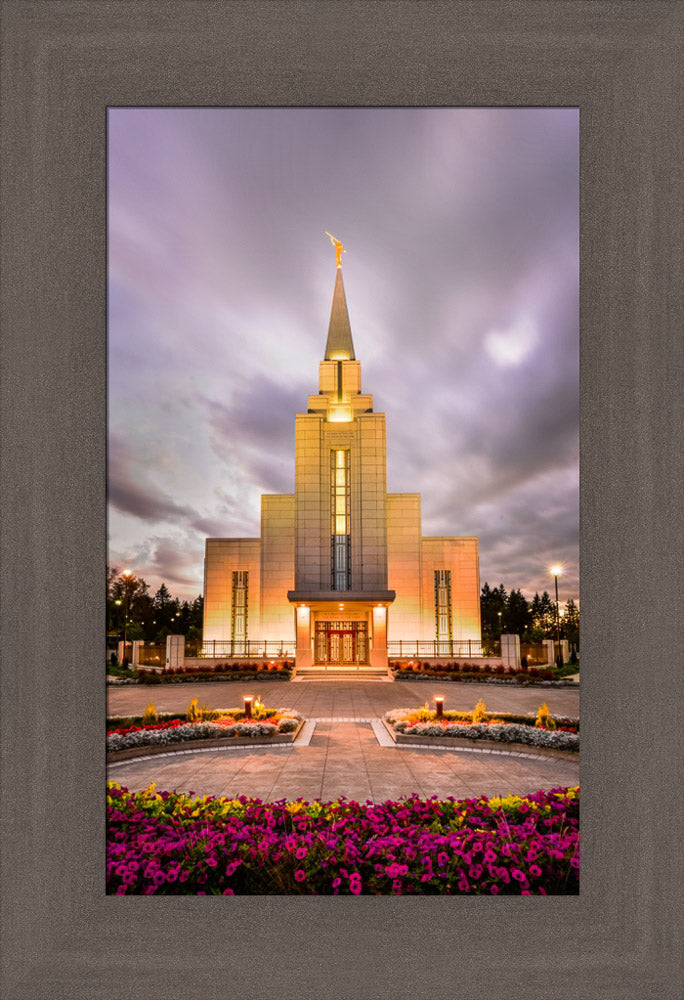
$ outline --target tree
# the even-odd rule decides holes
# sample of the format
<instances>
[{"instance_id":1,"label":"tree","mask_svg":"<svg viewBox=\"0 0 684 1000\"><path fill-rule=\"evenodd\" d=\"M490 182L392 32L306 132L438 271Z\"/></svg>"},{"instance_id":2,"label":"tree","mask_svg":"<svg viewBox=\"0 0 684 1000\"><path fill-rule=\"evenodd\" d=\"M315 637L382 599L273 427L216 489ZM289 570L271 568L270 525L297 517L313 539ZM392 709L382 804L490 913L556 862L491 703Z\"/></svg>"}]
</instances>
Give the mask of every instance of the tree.
<instances>
[{"instance_id":1,"label":"tree","mask_svg":"<svg viewBox=\"0 0 684 1000\"><path fill-rule=\"evenodd\" d=\"M135 623L140 626L144 635L148 621L151 625L152 602L147 592L149 588L144 579L136 577L133 573L125 577L116 567L107 570L107 597L108 635L112 638L123 639L125 630L127 641L133 637L128 628Z\"/></svg>"},{"instance_id":2,"label":"tree","mask_svg":"<svg viewBox=\"0 0 684 1000\"><path fill-rule=\"evenodd\" d=\"M580 613L573 599L569 599L566 604L562 621L564 636L567 639L571 646L579 648Z\"/></svg>"},{"instance_id":3,"label":"tree","mask_svg":"<svg viewBox=\"0 0 684 1000\"><path fill-rule=\"evenodd\" d=\"M531 622L531 618L530 605L520 590L513 589L509 595L505 615L505 626L504 631L521 636L527 635Z\"/></svg>"},{"instance_id":4,"label":"tree","mask_svg":"<svg viewBox=\"0 0 684 1000\"><path fill-rule=\"evenodd\" d=\"M551 599L547 591L544 591L541 597L536 592L532 602L531 613L533 630L539 638L554 638L556 634L556 611L555 604Z\"/></svg>"},{"instance_id":5,"label":"tree","mask_svg":"<svg viewBox=\"0 0 684 1000\"><path fill-rule=\"evenodd\" d=\"M507 609L507 594L503 584L491 589L486 581L482 588L480 601L482 638L486 644L499 639L502 631L506 631L507 623L506 613Z\"/></svg>"}]
</instances>

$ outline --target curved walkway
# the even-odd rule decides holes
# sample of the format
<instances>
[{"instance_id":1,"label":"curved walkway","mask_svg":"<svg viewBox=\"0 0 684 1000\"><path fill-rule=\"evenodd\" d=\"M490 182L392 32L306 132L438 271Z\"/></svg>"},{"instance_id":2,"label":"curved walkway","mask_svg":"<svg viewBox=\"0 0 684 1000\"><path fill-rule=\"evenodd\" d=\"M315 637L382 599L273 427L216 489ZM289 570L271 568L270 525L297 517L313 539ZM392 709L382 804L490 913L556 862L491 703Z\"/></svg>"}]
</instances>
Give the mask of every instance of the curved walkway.
<instances>
[{"instance_id":1,"label":"curved walkway","mask_svg":"<svg viewBox=\"0 0 684 1000\"><path fill-rule=\"evenodd\" d=\"M132 790L146 788L153 780L159 790L231 797L243 795L269 801L282 799L331 800L344 796L358 801L395 799L412 795L464 798L525 793L579 783L579 760L485 752L476 748L422 749L380 745L370 716L363 720L318 719L310 742L275 747L190 750L109 764L108 778Z\"/></svg>"}]
</instances>

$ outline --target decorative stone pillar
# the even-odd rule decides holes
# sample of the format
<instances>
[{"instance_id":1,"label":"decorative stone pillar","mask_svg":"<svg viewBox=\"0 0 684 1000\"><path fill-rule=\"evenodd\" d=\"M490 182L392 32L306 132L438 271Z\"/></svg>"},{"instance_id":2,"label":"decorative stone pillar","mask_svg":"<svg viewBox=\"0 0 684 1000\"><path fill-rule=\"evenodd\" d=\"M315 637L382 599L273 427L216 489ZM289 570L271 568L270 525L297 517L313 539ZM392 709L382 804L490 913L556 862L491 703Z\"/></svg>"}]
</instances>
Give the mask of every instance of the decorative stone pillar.
<instances>
[{"instance_id":1,"label":"decorative stone pillar","mask_svg":"<svg viewBox=\"0 0 684 1000\"><path fill-rule=\"evenodd\" d=\"M563 662L565 664L569 663L570 659L570 655L569 644L568 640L562 639L560 643Z\"/></svg>"},{"instance_id":2,"label":"decorative stone pillar","mask_svg":"<svg viewBox=\"0 0 684 1000\"><path fill-rule=\"evenodd\" d=\"M182 668L184 666L185 638L183 635L168 635L166 642L166 659L165 668L166 670Z\"/></svg>"},{"instance_id":3,"label":"decorative stone pillar","mask_svg":"<svg viewBox=\"0 0 684 1000\"><path fill-rule=\"evenodd\" d=\"M123 663L125 652L125 645L123 641L119 641L117 645L117 661L119 665L122 665Z\"/></svg>"},{"instance_id":4,"label":"decorative stone pillar","mask_svg":"<svg viewBox=\"0 0 684 1000\"><path fill-rule=\"evenodd\" d=\"M311 636L311 623L310 608L307 606L297 606L295 610L296 624L296 639L295 668L306 667L312 666Z\"/></svg>"},{"instance_id":5,"label":"decorative stone pillar","mask_svg":"<svg viewBox=\"0 0 684 1000\"><path fill-rule=\"evenodd\" d=\"M388 665L387 648L387 609L383 606L372 608L373 628L373 636L371 658L371 666L383 669L387 669Z\"/></svg>"},{"instance_id":6,"label":"decorative stone pillar","mask_svg":"<svg viewBox=\"0 0 684 1000\"><path fill-rule=\"evenodd\" d=\"M132 666L136 668L139 666L140 648L144 645L144 641L140 640L136 640L132 642Z\"/></svg>"},{"instance_id":7,"label":"decorative stone pillar","mask_svg":"<svg viewBox=\"0 0 684 1000\"><path fill-rule=\"evenodd\" d=\"M552 639L544 639L543 644L545 652L545 664L555 665L555 641Z\"/></svg>"},{"instance_id":8,"label":"decorative stone pillar","mask_svg":"<svg viewBox=\"0 0 684 1000\"><path fill-rule=\"evenodd\" d=\"M515 634L501 634L501 655L503 664L506 670L511 671L519 671L521 666L520 641L519 636Z\"/></svg>"}]
</instances>

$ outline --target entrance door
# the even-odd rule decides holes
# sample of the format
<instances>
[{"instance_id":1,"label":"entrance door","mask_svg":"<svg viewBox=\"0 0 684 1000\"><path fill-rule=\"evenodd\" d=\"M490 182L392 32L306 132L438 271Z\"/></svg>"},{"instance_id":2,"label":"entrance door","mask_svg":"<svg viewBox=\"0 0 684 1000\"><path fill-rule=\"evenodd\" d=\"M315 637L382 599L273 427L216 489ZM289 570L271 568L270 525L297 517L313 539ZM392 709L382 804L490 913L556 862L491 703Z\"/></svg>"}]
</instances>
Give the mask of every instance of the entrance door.
<instances>
[{"instance_id":1,"label":"entrance door","mask_svg":"<svg viewBox=\"0 0 684 1000\"><path fill-rule=\"evenodd\" d=\"M360 621L325 621L316 623L315 646L315 662L320 665L341 666L355 666L368 663L367 623Z\"/></svg>"}]
</instances>

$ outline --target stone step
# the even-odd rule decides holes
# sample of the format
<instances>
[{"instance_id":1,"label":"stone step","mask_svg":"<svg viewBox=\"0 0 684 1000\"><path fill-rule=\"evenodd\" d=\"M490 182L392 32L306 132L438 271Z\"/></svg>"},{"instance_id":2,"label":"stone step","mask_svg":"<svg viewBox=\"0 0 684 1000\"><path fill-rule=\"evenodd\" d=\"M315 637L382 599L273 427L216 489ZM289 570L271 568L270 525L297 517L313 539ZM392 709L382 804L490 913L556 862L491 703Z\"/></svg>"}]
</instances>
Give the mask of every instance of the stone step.
<instances>
[{"instance_id":1,"label":"stone step","mask_svg":"<svg viewBox=\"0 0 684 1000\"><path fill-rule=\"evenodd\" d=\"M293 681L333 681L337 680L348 681L387 681L391 682L393 678L389 676L387 670L367 668L362 670L320 670L313 668L299 668Z\"/></svg>"}]
</instances>

